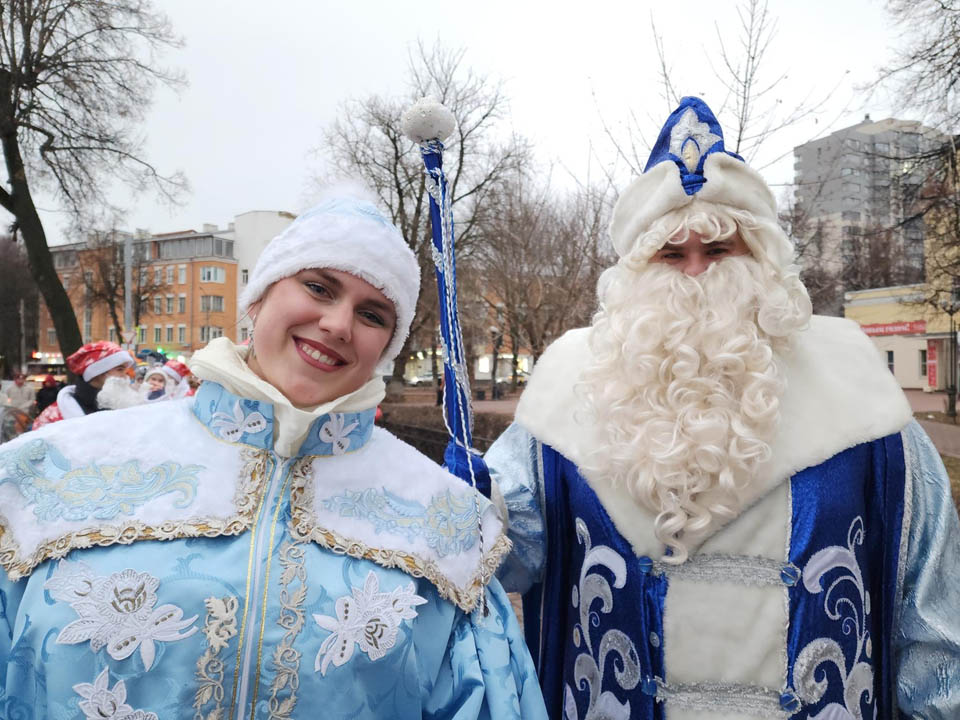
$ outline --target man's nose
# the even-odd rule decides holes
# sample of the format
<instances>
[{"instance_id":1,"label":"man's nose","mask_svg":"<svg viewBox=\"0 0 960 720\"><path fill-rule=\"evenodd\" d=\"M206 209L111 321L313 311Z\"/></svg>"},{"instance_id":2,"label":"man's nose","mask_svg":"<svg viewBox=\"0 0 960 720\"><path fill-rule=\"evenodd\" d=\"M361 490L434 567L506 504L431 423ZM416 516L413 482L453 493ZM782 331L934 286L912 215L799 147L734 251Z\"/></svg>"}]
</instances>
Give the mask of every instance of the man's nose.
<instances>
[{"instance_id":1,"label":"man's nose","mask_svg":"<svg viewBox=\"0 0 960 720\"><path fill-rule=\"evenodd\" d=\"M684 265L683 272L690 277L695 277L704 272L709 265L710 261L707 256L696 253L692 253L687 257L687 261Z\"/></svg>"}]
</instances>

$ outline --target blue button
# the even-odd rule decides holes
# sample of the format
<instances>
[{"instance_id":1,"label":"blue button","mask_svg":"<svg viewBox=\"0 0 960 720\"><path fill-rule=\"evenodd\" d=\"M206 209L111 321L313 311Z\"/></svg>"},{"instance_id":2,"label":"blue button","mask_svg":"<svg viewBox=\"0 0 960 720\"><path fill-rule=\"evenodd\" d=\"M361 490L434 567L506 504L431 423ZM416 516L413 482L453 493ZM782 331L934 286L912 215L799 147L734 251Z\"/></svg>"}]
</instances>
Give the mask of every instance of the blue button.
<instances>
[{"instance_id":1,"label":"blue button","mask_svg":"<svg viewBox=\"0 0 960 720\"><path fill-rule=\"evenodd\" d=\"M642 693L649 696L656 697L658 689L657 684L655 679L649 676L645 676L642 682L641 689Z\"/></svg>"},{"instance_id":2,"label":"blue button","mask_svg":"<svg viewBox=\"0 0 960 720\"><path fill-rule=\"evenodd\" d=\"M801 708L801 702L792 689L789 689L780 696L780 705L783 710L792 713L798 712Z\"/></svg>"},{"instance_id":3,"label":"blue button","mask_svg":"<svg viewBox=\"0 0 960 720\"><path fill-rule=\"evenodd\" d=\"M800 571L794 564L787 564L782 567L780 575L784 584L791 587L797 585L800 579Z\"/></svg>"},{"instance_id":4,"label":"blue button","mask_svg":"<svg viewBox=\"0 0 960 720\"><path fill-rule=\"evenodd\" d=\"M638 565L641 572L645 574L649 574L653 567L653 562L651 558L646 556L642 556L638 558Z\"/></svg>"}]
</instances>

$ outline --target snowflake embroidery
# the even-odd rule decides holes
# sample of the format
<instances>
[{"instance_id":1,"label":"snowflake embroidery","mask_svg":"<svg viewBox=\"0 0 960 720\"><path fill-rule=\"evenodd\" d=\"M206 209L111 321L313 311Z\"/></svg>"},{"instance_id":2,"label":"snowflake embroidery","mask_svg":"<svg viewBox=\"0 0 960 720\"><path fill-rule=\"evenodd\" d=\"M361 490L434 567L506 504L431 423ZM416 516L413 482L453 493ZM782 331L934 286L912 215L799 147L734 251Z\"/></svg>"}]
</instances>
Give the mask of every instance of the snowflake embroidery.
<instances>
[{"instance_id":1,"label":"snowflake embroidery","mask_svg":"<svg viewBox=\"0 0 960 720\"><path fill-rule=\"evenodd\" d=\"M126 659L139 648L144 667L149 670L154 662L156 651L155 642L182 640L194 634L198 628L190 628L185 634L180 632L194 623L196 616L183 620L183 610L171 604L164 604L156 608L159 580L146 573L139 573L129 568L108 577L95 576L91 568L82 562L70 563L62 560L54 574L44 585L54 599L71 605L80 618L62 628L57 638L57 643L74 644L89 641L92 650L96 652L105 646L110 656L116 660Z\"/></svg>"},{"instance_id":2,"label":"snowflake embroidery","mask_svg":"<svg viewBox=\"0 0 960 720\"><path fill-rule=\"evenodd\" d=\"M349 434L360 425L355 421L347 425L344 415L340 413L332 413L328 421L321 426L318 434L321 441L331 444L334 455L344 455L350 446L350 441Z\"/></svg>"},{"instance_id":3,"label":"snowflake embroidery","mask_svg":"<svg viewBox=\"0 0 960 720\"><path fill-rule=\"evenodd\" d=\"M108 669L105 668L98 676L93 683L81 683L73 686L73 690L83 698L78 704L85 718L93 720L158 720L156 714L140 710L133 710L131 706L126 703L126 691L124 681L119 679L112 690L108 687L109 681Z\"/></svg>"},{"instance_id":4,"label":"snowflake embroidery","mask_svg":"<svg viewBox=\"0 0 960 720\"><path fill-rule=\"evenodd\" d=\"M415 586L413 582L385 593L379 592L379 582L376 574L371 569L362 588L353 587L352 596L342 596L336 600L337 618L315 614L313 618L320 627L333 633L324 640L316 657L315 670L325 675L331 662L338 667L350 660L357 645L373 661L381 659L396 642L399 626L404 619L413 619L418 615L413 607L427 603L426 599L415 594Z\"/></svg>"},{"instance_id":5,"label":"snowflake embroidery","mask_svg":"<svg viewBox=\"0 0 960 720\"><path fill-rule=\"evenodd\" d=\"M245 415L238 400L234 404L232 416L225 412L218 412L213 415L211 426L216 429L220 437L224 440L230 442L238 441L245 434L256 434L267 428L267 422L264 416L259 412L255 411Z\"/></svg>"}]
</instances>

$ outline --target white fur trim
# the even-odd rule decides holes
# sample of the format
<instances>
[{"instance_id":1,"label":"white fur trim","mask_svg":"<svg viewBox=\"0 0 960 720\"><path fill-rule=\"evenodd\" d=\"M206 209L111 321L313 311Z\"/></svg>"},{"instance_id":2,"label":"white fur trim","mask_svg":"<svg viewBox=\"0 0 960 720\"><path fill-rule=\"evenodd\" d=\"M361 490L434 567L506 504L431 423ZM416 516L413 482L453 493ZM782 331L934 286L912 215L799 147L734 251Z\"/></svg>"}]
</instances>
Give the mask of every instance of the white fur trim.
<instances>
[{"instance_id":1,"label":"white fur trim","mask_svg":"<svg viewBox=\"0 0 960 720\"><path fill-rule=\"evenodd\" d=\"M80 417L84 417L86 413L82 409L74 397L76 386L70 385L62 388L58 393L56 403L61 415L64 420Z\"/></svg>"},{"instance_id":2,"label":"white fur trim","mask_svg":"<svg viewBox=\"0 0 960 720\"><path fill-rule=\"evenodd\" d=\"M814 316L808 329L796 335L793 351L782 362L787 387L781 402L781 422L771 446L771 459L759 468L756 482L744 492L745 509L800 470L819 464L844 449L900 431L913 417L906 398L870 340L851 320ZM551 345L540 359L517 406L516 420L540 441L551 446L578 465L596 429L579 423L574 413L579 403L573 389L581 370L590 360L586 328L570 331ZM654 515L634 501L627 490L587 477L620 533L629 540L637 554L661 557L664 551L653 532ZM700 534L684 536L692 552L722 526L717 519Z\"/></svg>"},{"instance_id":3,"label":"white fur trim","mask_svg":"<svg viewBox=\"0 0 960 720\"><path fill-rule=\"evenodd\" d=\"M84 370L82 376L84 380L88 382L92 379L117 367L124 365L133 365L134 361L127 351L121 349L119 352L115 352L92 363Z\"/></svg>"},{"instance_id":4,"label":"white fur trim","mask_svg":"<svg viewBox=\"0 0 960 720\"><path fill-rule=\"evenodd\" d=\"M713 153L705 159L704 174L706 181L697 193L688 196L683 187L677 166L672 162L661 162L632 182L621 194L614 208L610 231L614 248L621 258L634 251L641 235L658 219L670 211L684 207L697 199L750 212L756 218L777 221L776 202L767 184L759 174L744 163L724 153ZM779 237L766 237L769 246L761 250L777 267L784 268L792 262L793 248L782 232Z\"/></svg>"},{"instance_id":5,"label":"white fur trim","mask_svg":"<svg viewBox=\"0 0 960 720\"><path fill-rule=\"evenodd\" d=\"M406 339L415 312L420 283L420 269L417 259L396 227L379 212L372 201L355 188L348 186L339 186L327 192L321 203L299 217L267 245L259 257L238 303L241 314L265 294L270 285L306 269L334 269L355 275L377 288L393 303L397 316L396 328L390 343L384 351L383 360L391 360L398 355Z\"/></svg>"},{"instance_id":6,"label":"white fur trim","mask_svg":"<svg viewBox=\"0 0 960 720\"><path fill-rule=\"evenodd\" d=\"M664 608L664 659L668 684L711 683L736 683L779 690L786 685L788 591L786 585L748 586L733 583L686 578L670 578ZM783 483L704 543L698 555L717 554L738 557L747 562L752 558L764 558L784 563L788 560L790 514L789 483Z\"/></svg>"},{"instance_id":7,"label":"white fur trim","mask_svg":"<svg viewBox=\"0 0 960 720\"><path fill-rule=\"evenodd\" d=\"M418 144L433 140L444 142L452 133L457 123L452 112L432 97L423 97L403 112L401 118L401 132L409 139Z\"/></svg>"}]
</instances>

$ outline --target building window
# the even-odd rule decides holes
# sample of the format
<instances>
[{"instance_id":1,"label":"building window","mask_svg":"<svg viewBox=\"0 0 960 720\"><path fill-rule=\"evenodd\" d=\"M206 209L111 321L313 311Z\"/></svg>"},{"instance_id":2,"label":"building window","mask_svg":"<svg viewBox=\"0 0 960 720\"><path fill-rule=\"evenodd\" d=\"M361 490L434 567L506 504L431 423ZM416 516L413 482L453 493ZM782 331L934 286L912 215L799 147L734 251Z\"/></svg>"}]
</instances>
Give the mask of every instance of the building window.
<instances>
[{"instance_id":1,"label":"building window","mask_svg":"<svg viewBox=\"0 0 960 720\"><path fill-rule=\"evenodd\" d=\"M200 331L200 338L201 342L208 342L213 339L222 337L223 333L222 328L217 326L201 326Z\"/></svg>"},{"instance_id":2,"label":"building window","mask_svg":"<svg viewBox=\"0 0 960 720\"><path fill-rule=\"evenodd\" d=\"M57 345L57 339L56 330L53 328L47 328L47 345Z\"/></svg>"},{"instance_id":3,"label":"building window","mask_svg":"<svg viewBox=\"0 0 960 720\"><path fill-rule=\"evenodd\" d=\"M223 296L205 295L201 297L201 312L223 312Z\"/></svg>"},{"instance_id":4,"label":"building window","mask_svg":"<svg viewBox=\"0 0 960 720\"><path fill-rule=\"evenodd\" d=\"M146 269L141 268L138 274L139 280L138 285L142 288L147 285L147 277L148 277Z\"/></svg>"},{"instance_id":5,"label":"building window","mask_svg":"<svg viewBox=\"0 0 960 720\"><path fill-rule=\"evenodd\" d=\"M162 327L158 325L154 327L154 343L158 344L162 342Z\"/></svg>"},{"instance_id":6,"label":"building window","mask_svg":"<svg viewBox=\"0 0 960 720\"><path fill-rule=\"evenodd\" d=\"M240 338L241 342L246 342L249 337L249 331L247 327L242 327L240 331Z\"/></svg>"},{"instance_id":7,"label":"building window","mask_svg":"<svg viewBox=\"0 0 960 720\"><path fill-rule=\"evenodd\" d=\"M178 313L182 314L186 312L186 295L181 293L178 297Z\"/></svg>"},{"instance_id":8,"label":"building window","mask_svg":"<svg viewBox=\"0 0 960 720\"><path fill-rule=\"evenodd\" d=\"M162 284L162 269L158 267L154 269L154 284L158 286Z\"/></svg>"},{"instance_id":9,"label":"building window","mask_svg":"<svg viewBox=\"0 0 960 720\"><path fill-rule=\"evenodd\" d=\"M146 326L139 326L137 329L137 340L138 344L142 344L146 342Z\"/></svg>"},{"instance_id":10,"label":"building window","mask_svg":"<svg viewBox=\"0 0 960 720\"><path fill-rule=\"evenodd\" d=\"M177 333L178 337L177 342L181 344L186 344L186 325L180 324L177 329Z\"/></svg>"},{"instance_id":11,"label":"building window","mask_svg":"<svg viewBox=\"0 0 960 720\"><path fill-rule=\"evenodd\" d=\"M174 282L174 266L167 266L166 271L166 283L171 286Z\"/></svg>"},{"instance_id":12,"label":"building window","mask_svg":"<svg viewBox=\"0 0 960 720\"><path fill-rule=\"evenodd\" d=\"M173 295L166 295L166 310L167 314L173 314L174 310L174 301L175 299Z\"/></svg>"},{"instance_id":13,"label":"building window","mask_svg":"<svg viewBox=\"0 0 960 720\"><path fill-rule=\"evenodd\" d=\"M225 281L225 271L222 267L212 266L205 266L201 268L201 282L216 282L221 283Z\"/></svg>"},{"instance_id":14,"label":"building window","mask_svg":"<svg viewBox=\"0 0 960 720\"><path fill-rule=\"evenodd\" d=\"M925 378L928 372L927 365L927 349L919 349L919 372L920 376Z\"/></svg>"},{"instance_id":15,"label":"building window","mask_svg":"<svg viewBox=\"0 0 960 720\"><path fill-rule=\"evenodd\" d=\"M162 314L163 310L163 298L157 295L154 299L154 314L158 315Z\"/></svg>"},{"instance_id":16,"label":"building window","mask_svg":"<svg viewBox=\"0 0 960 720\"><path fill-rule=\"evenodd\" d=\"M181 264L178 268L178 280L179 284L186 284L186 266Z\"/></svg>"},{"instance_id":17,"label":"building window","mask_svg":"<svg viewBox=\"0 0 960 720\"><path fill-rule=\"evenodd\" d=\"M116 333L115 329L112 325L108 330L108 340L111 342L116 342Z\"/></svg>"},{"instance_id":18,"label":"building window","mask_svg":"<svg viewBox=\"0 0 960 720\"><path fill-rule=\"evenodd\" d=\"M886 353L887 363L889 371L892 373L894 372L894 351L889 349Z\"/></svg>"},{"instance_id":19,"label":"building window","mask_svg":"<svg viewBox=\"0 0 960 720\"><path fill-rule=\"evenodd\" d=\"M84 311L84 315L83 338L85 344L91 342L92 332L92 323L93 311L91 307L87 306Z\"/></svg>"},{"instance_id":20,"label":"building window","mask_svg":"<svg viewBox=\"0 0 960 720\"><path fill-rule=\"evenodd\" d=\"M171 324L166 326L165 341L167 343L172 343L174 338L174 328Z\"/></svg>"},{"instance_id":21,"label":"building window","mask_svg":"<svg viewBox=\"0 0 960 720\"><path fill-rule=\"evenodd\" d=\"M246 285L248 282L249 273L248 269L242 269L241 274L241 281L243 285Z\"/></svg>"}]
</instances>

